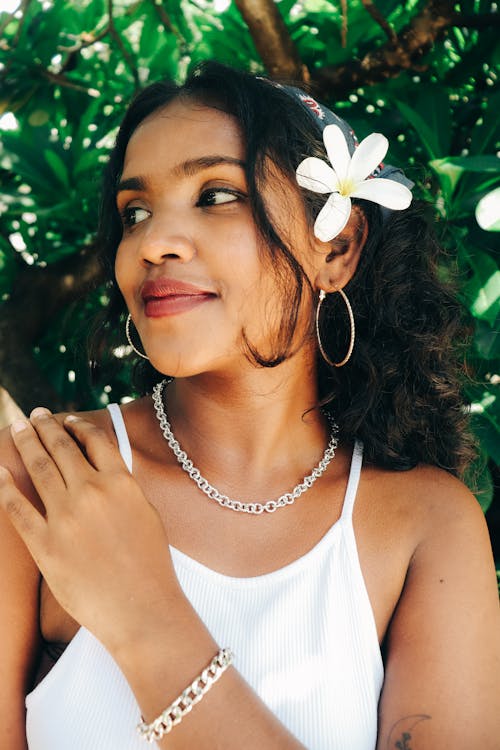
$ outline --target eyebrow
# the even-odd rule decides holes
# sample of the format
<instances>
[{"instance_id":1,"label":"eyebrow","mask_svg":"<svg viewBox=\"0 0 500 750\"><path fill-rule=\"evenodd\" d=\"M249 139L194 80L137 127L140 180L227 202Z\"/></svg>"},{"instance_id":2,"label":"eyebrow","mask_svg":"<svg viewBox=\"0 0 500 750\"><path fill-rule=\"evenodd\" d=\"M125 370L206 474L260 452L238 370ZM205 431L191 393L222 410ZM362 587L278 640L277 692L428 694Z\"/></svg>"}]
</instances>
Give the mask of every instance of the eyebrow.
<instances>
[{"instance_id":1,"label":"eyebrow","mask_svg":"<svg viewBox=\"0 0 500 750\"><path fill-rule=\"evenodd\" d=\"M173 175L179 177L191 177L203 170L222 164L237 166L243 169L245 168L245 162L234 157L218 155L209 155L185 161L175 167L172 171ZM139 191L144 192L147 188L147 179L143 177L131 177L120 181L116 190L117 194L122 191Z\"/></svg>"}]
</instances>

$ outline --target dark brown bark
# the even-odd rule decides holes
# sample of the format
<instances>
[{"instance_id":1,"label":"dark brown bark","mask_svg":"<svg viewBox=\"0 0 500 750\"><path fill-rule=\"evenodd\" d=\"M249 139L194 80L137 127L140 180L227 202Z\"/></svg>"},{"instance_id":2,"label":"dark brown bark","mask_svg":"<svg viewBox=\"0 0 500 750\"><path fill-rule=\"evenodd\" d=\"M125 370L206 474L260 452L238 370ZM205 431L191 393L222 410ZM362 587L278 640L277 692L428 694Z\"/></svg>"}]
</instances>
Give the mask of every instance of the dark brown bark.
<instances>
[{"instance_id":1,"label":"dark brown bark","mask_svg":"<svg viewBox=\"0 0 500 750\"><path fill-rule=\"evenodd\" d=\"M317 96L344 98L358 87L375 84L397 76L404 70L421 71L423 58L440 36L451 26L481 29L491 27L500 28L500 16L495 14L464 15L455 13L453 1L447 0L431 0L397 36L371 0L364 0L363 4L388 36L388 42L367 53L364 57L351 60L345 64L312 70L309 74L289 36L286 26L273 0L236 0L237 5L248 27L255 45L270 76L274 78L300 80L310 82Z\"/></svg>"},{"instance_id":2,"label":"dark brown bark","mask_svg":"<svg viewBox=\"0 0 500 750\"><path fill-rule=\"evenodd\" d=\"M351 91L361 86L374 84L397 76L404 70L422 70L422 59L445 29L452 25L455 16L453 3L448 0L432 0L412 20L408 26L399 33L396 44L392 39L384 45L366 54L363 58L336 67L325 67L315 71L313 83L319 96L329 96L333 94L338 98L343 98Z\"/></svg>"},{"instance_id":3,"label":"dark brown bark","mask_svg":"<svg viewBox=\"0 0 500 750\"><path fill-rule=\"evenodd\" d=\"M60 411L68 407L40 371L33 354L33 348L54 319L66 308L99 282L101 275L100 268L93 247L88 247L75 256L45 268L34 267L28 268L20 275L8 301L2 304L0 320L0 383L27 415L36 405L44 405L56 411Z\"/></svg>"},{"instance_id":4,"label":"dark brown bark","mask_svg":"<svg viewBox=\"0 0 500 750\"><path fill-rule=\"evenodd\" d=\"M274 78L280 78L297 81L307 81L309 77L307 69L302 62L295 46L291 39L284 21L274 0L235 0L237 6L248 27L256 48L270 76Z\"/></svg>"}]
</instances>

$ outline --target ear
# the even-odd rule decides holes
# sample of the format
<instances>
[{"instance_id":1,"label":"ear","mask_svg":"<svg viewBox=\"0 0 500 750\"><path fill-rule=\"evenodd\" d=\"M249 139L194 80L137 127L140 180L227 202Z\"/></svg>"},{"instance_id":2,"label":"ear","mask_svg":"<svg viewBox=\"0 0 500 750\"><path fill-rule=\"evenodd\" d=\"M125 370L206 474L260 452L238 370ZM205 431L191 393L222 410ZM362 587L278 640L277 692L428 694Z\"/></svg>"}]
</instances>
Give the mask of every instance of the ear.
<instances>
[{"instance_id":1,"label":"ear","mask_svg":"<svg viewBox=\"0 0 500 750\"><path fill-rule=\"evenodd\" d=\"M330 242L326 243L315 238L314 242L316 251L320 254L319 267L314 282L316 289L323 289L326 293L344 288L355 274L368 233L368 222L363 212L357 206L353 206L348 223L342 232Z\"/></svg>"}]
</instances>

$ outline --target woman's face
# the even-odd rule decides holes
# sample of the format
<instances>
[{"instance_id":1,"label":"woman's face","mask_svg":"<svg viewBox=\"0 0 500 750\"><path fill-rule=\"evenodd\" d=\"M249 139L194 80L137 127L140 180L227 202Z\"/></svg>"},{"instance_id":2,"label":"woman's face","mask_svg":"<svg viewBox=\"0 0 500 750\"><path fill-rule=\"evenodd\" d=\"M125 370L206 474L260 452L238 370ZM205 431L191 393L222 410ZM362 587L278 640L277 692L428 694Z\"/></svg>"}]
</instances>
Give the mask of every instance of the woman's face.
<instances>
[{"instance_id":1,"label":"woman's face","mask_svg":"<svg viewBox=\"0 0 500 750\"><path fill-rule=\"evenodd\" d=\"M244 169L244 147L237 123L231 116L209 108L175 101L143 122L134 133L128 145L117 200L124 226L115 264L116 278L144 347L154 367L171 375L184 376L249 367L241 334L244 329L250 342L264 357L270 353L269 346L280 324L282 301L274 273L263 251L248 200ZM269 211L278 228L294 237L294 250L309 247L309 234L300 200L295 190L271 190L272 180L264 196ZM308 272L306 260L295 253Z\"/></svg>"}]
</instances>

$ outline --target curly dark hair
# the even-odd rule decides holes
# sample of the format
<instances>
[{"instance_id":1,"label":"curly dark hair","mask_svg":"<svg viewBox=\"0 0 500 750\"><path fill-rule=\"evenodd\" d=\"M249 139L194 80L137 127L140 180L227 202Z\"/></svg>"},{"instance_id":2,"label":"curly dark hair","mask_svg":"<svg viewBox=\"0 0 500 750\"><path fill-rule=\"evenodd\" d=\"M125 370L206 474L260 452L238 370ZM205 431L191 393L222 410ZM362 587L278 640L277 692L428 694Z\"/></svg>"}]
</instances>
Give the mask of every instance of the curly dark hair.
<instances>
[{"instance_id":1,"label":"curly dark hair","mask_svg":"<svg viewBox=\"0 0 500 750\"><path fill-rule=\"evenodd\" d=\"M463 310L449 281L445 281L438 262L442 254L428 218L429 208L414 201L408 210L394 212L386 222L378 205L356 200L366 217L370 229L357 271L346 288L356 317L356 344L350 362L342 368L330 367L318 354L318 380L320 404L325 411L332 411L346 441L358 438L364 442L366 461L395 470L406 470L422 462L462 475L473 454L461 389L464 370L462 363L467 331ZM283 90L256 76L213 62L199 64L182 87L170 82L153 83L137 95L127 111L105 171L97 243L106 274L110 299L90 359L103 359L103 351L110 351L114 332L122 329L126 308L114 278L114 259L123 231L115 201L128 141L141 121L178 98L220 110L237 118L246 145L245 167L250 207L263 241L263 261L270 261L281 291L281 324L269 357L262 357L242 332L249 357L260 367L275 367L290 356L302 295L314 293L303 269L269 217L261 193L267 179L269 159L294 182L296 166L307 156L326 158L321 131L305 107ZM324 301L321 326L323 344L334 360L343 358L348 322L340 295L332 294ZM140 393L147 393L161 375L142 360L135 366L135 383ZM302 197L311 228L325 198L304 189Z\"/></svg>"}]
</instances>

